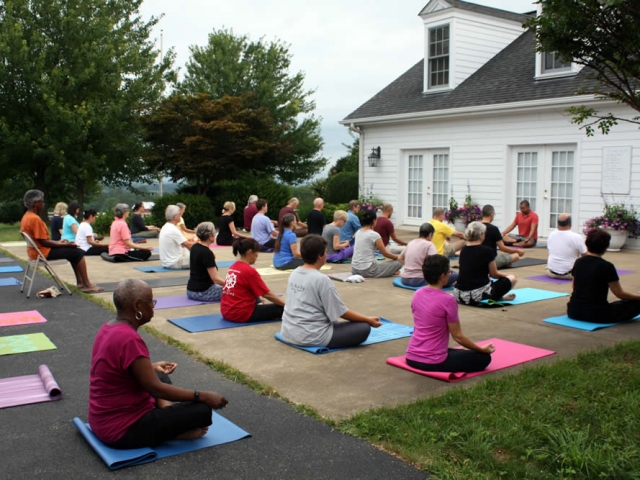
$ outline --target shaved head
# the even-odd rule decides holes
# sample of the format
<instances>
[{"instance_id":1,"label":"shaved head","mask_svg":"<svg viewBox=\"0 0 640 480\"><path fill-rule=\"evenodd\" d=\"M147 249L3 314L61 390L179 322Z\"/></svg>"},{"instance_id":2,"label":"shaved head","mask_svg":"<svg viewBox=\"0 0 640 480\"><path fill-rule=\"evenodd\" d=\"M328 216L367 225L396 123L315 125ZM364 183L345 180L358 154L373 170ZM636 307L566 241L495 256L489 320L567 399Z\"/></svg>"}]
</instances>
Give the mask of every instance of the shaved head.
<instances>
[{"instance_id":1,"label":"shaved head","mask_svg":"<svg viewBox=\"0 0 640 480\"><path fill-rule=\"evenodd\" d=\"M314 200L313 204L315 208L321 207L324 203L324 200L321 198L319 197L315 199Z\"/></svg>"},{"instance_id":2,"label":"shaved head","mask_svg":"<svg viewBox=\"0 0 640 480\"><path fill-rule=\"evenodd\" d=\"M132 305L134 301L140 300L152 290L144 281L137 279L127 279L118 283L113 295L113 302L118 312L128 310Z\"/></svg>"}]
</instances>

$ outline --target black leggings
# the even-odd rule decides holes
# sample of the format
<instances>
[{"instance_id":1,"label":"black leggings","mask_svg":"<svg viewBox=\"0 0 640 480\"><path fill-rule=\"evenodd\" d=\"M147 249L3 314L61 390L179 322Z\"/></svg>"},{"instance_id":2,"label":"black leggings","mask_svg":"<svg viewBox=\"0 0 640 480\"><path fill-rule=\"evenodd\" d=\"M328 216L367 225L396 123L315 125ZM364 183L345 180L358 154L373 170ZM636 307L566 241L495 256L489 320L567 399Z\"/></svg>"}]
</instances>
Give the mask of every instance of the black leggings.
<instances>
[{"instance_id":1,"label":"black leggings","mask_svg":"<svg viewBox=\"0 0 640 480\"><path fill-rule=\"evenodd\" d=\"M280 266L276 266L274 265L275 268L281 270L292 270L303 265L304 265L304 261L302 259L294 258L294 259Z\"/></svg>"},{"instance_id":2,"label":"black leggings","mask_svg":"<svg viewBox=\"0 0 640 480\"><path fill-rule=\"evenodd\" d=\"M630 321L637 316L640 315L640 301L634 300L623 300L609 303L608 312L599 312L595 311L588 315L583 316L571 311L571 307L568 308L568 316L573 319L594 323L620 323Z\"/></svg>"},{"instance_id":3,"label":"black leggings","mask_svg":"<svg viewBox=\"0 0 640 480\"><path fill-rule=\"evenodd\" d=\"M153 447L191 430L208 427L212 424L212 409L204 403L180 402L164 408L155 408L146 414L129 428L124 436L108 446L118 449L125 449ZM169 376L161 372L156 372L163 383L171 384Z\"/></svg>"},{"instance_id":4,"label":"black leggings","mask_svg":"<svg viewBox=\"0 0 640 480\"><path fill-rule=\"evenodd\" d=\"M147 250L141 250L133 249L135 250L130 250L125 254L116 254L112 256L115 257L116 262L127 262L144 261L148 260L151 256L151 251Z\"/></svg>"},{"instance_id":5,"label":"black leggings","mask_svg":"<svg viewBox=\"0 0 640 480\"><path fill-rule=\"evenodd\" d=\"M428 364L406 359L406 363L410 366L417 369L425 371L444 372L461 372L470 373L485 370L491 361L491 355L470 350L456 349L448 349L448 354L447 358L444 362L437 364Z\"/></svg>"},{"instance_id":6,"label":"black leggings","mask_svg":"<svg viewBox=\"0 0 640 480\"><path fill-rule=\"evenodd\" d=\"M74 266L78 264L84 257L85 253L82 249L75 247L60 247L56 248L52 248L46 258L51 261L63 259L68 261Z\"/></svg>"},{"instance_id":7,"label":"black leggings","mask_svg":"<svg viewBox=\"0 0 640 480\"><path fill-rule=\"evenodd\" d=\"M333 334L327 348L331 349L344 348L359 345L367 339L371 330L371 326L364 322L338 322L333 324Z\"/></svg>"},{"instance_id":8,"label":"black leggings","mask_svg":"<svg viewBox=\"0 0 640 480\"><path fill-rule=\"evenodd\" d=\"M284 307L271 303L267 303L265 304L256 304L253 312L251 316L246 322L254 322L281 319L282 317Z\"/></svg>"},{"instance_id":9,"label":"black leggings","mask_svg":"<svg viewBox=\"0 0 640 480\"><path fill-rule=\"evenodd\" d=\"M85 252L85 256L98 256L102 254L103 253L108 253L108 248L110 248L106 245L101 245L103 246L92 246L87 250Z\"/></svg>"}]
</instances>

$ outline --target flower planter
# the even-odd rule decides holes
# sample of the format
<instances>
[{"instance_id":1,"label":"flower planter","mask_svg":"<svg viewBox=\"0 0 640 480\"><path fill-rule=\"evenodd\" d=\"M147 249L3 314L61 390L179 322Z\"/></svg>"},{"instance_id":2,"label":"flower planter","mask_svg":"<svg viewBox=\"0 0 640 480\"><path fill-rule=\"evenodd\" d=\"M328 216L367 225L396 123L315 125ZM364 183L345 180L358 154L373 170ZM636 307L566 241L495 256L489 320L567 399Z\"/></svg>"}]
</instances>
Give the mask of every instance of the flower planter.
<instances>
[{"instance_id":1,"label":"flower planter","mask_svg":"<svg viewBox=\"0 0 640 480\"><path fill-rule=\"evenodd\" d=\"M625 250L640 250L640 237L631 237L629 236L626 241L624 245Z\"/></svg>"},{"instance_id":2,"label":"flower planter","mask_svg":"<svg viewBox=\"0 0 640 480\"><path fill-rule=\"evenodd\" d=\"M467 222L463 219L457 218L458 219L454 219L453 224L456 231L463 233L466 231L467 226Z\"/></svg>"},{"instance_id":3,"label":"flower planter","mask_svg":"<svg viewBox=\"0 0 640 480\"><path fill-rule=\"evenodd\" d=\"M607 250L611 252L617 252L621 250L624 246L628 238L628 234L626 230L616 230L612 228L606 227L601 227L605 230L611 235L610 247Z\"/></svg>"}]
</instances>

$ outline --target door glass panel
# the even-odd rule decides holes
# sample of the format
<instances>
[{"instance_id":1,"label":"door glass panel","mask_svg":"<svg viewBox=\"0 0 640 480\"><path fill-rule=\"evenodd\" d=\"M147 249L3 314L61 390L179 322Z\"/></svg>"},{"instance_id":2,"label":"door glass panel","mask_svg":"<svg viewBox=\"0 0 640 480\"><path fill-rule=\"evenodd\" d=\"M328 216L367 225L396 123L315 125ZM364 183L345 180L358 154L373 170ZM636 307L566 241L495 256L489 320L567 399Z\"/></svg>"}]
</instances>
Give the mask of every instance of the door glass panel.
<instances>
[{"instance_id":1,"label":"door glass panel","mask_svg":"<svg viewBox=\"0 0 640 480\"><path fill-rule=\"evenodd\" d=\"M519 205L522 200L528 200L532 210L536 211L536 200L538 169L538 152L519 152L517 159L517 186L516 190L517 194L516 205L516 211L519 211Z\"/></svg>"},{"instance_id":2,"label":"door glass panel","mask_svg":"<svg viewBox=\"0 0 640 480\"><path fill-rule=\"evenodd\" d=\"M573 179L574 155L574 151L552 151L551 174L551 191L549 219L549 228L557 228L557 220L559 215L565 212L572 213Z\"/></svg>"},{"instance_id":3,"label":"door glass panel","mask_svg":"<svg viewBox=\"0 0 640 480\"><path fill-rule=\"evenodd\" d=\"M408 168L408 179L409 179L407 187L408 192L407 201L407 216L410 218L414 218L421 219L423 216L423 161L424 163L423 155L409 155Z\"/></svg>"},{"instance_id":4,"label":"door glass panel","mask_svg":"<svg viewBox=\"0 0 640 480\"><path fill-rule=\"evenodd\" d=\"M449 178L449 154L435 154L433 157L433 192L432 205L433 209L439 208L448 209Z\"/></svg>"}]
</instances>

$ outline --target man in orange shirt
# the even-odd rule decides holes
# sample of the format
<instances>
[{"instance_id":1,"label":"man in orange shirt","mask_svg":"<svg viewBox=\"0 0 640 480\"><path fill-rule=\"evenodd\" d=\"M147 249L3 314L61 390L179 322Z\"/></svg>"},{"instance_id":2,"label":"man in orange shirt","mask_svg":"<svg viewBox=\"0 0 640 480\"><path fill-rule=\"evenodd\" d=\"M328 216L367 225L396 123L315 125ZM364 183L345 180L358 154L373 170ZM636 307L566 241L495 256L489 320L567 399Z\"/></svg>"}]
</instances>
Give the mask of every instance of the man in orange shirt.
<instances>
[{"instance_id":1,"label":"man in orange shirt","mask_svg":"<svg viewBox=\"0 0 640 480\"><path fill-rule=\"evenodd\" d=\"M74 271L77 281L77 287L88 294L105 290L91 283L88 277L83 250L77 247L75 243L64 241L54 241L50 239L49 230L38 214L44 207L44 193L38 190L28 190L24 196L24 204L27 210L22 218L20 227L21 231L27 233L34 241L43 255L48 260L64 259L69 261ZM31 247L27 247L28 256L32 260L37 259L37 251Z\"/></svg>"},{"instance_id":2,"label":"man in orange shirt","mask_svg":"<svg viewBox=\"0 0 640 480\"><path fill-rule=\"evenodd\" d=\"M533 248L537 243L538 234L537 230L539 222L539 217L530 207L530 203L526 200L522 200L519 205L520 210L517 214L513 221L502 233L503 240L505 245L523 248ZM517 226L518 228L518 235L507 235Z\"/></svg>"}]
</instances>

